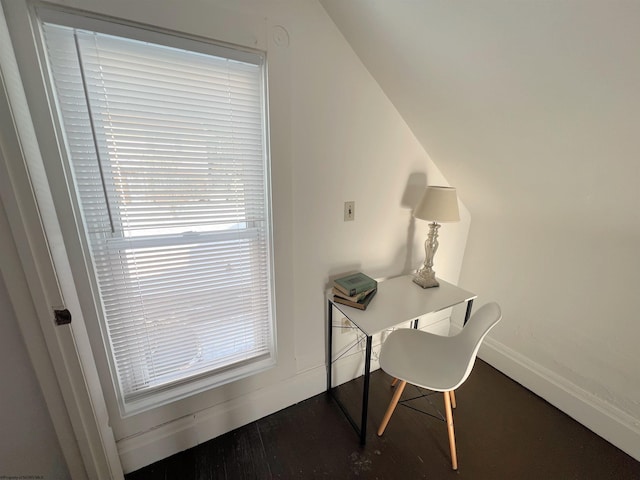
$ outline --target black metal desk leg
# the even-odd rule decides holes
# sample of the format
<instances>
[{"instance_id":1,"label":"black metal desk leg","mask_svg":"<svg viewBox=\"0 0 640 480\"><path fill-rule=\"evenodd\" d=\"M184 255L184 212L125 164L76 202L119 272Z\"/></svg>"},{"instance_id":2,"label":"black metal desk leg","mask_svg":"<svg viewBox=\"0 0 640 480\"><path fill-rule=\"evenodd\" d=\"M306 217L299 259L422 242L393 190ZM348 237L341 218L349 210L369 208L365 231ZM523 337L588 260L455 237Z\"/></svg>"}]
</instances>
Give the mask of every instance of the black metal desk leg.
<instances>
[{"instance_id":1,"label":"black metal desk leg","mask_svg":"<svg viewBox=\"0 0 640 480\"><path fill-rule=\"evenodd\" d=\"M470 317L472 309L473 302L474 300L472 299L467 302L467 307L463 324L463 326L466 325L466 324Z\"/></svg>"},{"instance_id":2,"label":"black metal desk leg","mask_svg":"<svg viewBox=\"0 0 640 480\"><path fill-rule=\"evenodd\" d=\"M369 392L370 372L371 360L372 340L372 336L367 336L366 344L365 363L364 381L363 396L362 413L360 433L360 441L361 445L366 445L366 430L367 424L368 402Z\"/></svg>"},{"instance_id":3,"label":"black metal desk leg","mask_svg":"<svg viewBox=\"0 0 640 480\"><path fill-rule=\"evenodd\" d=\"M327 315L328 321L328 328L327 367L327 392L331 391L332 385L332 350L333 324L332 326L333 307L331 301L328 301L328 311Z\"/></svg>"}]
</instances>

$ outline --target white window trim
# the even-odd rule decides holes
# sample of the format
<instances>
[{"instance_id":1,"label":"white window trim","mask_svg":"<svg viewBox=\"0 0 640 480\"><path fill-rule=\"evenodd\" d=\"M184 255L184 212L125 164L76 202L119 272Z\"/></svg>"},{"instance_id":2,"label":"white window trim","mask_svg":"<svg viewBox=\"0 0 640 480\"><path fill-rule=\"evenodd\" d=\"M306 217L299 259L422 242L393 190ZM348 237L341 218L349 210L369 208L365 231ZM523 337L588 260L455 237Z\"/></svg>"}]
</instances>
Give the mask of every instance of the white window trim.
<instances>
[{"instance_id":1,"label":"white window trim","mask_svg":"<svg viewBox=\"0 0 640 480\"><path fill-rule=\"evenodd\" d=\"M50 22L122 36L165 44L170 40L172 46L199 51L206 50L206 53L216 52L220 55L228 56L232 53L239 59L254 58L256 53L246 48L233 48L209 41L204 42L200 39L178 36L160 29L154 30L144 29L119 21L107 21L92 15L85 16L46 6L38 6L36 10L40 21ZM174 401L219 385L251 375L272 367L276 362L276 333L272 227L270 226L268 231L270 283L272 316L272 335L274 348L273 357L259 364L257 368L247 366L236 370L236 374L220 373L214 383L208 378L196 379L188 384L157 393L153 397L130 401L125 405L120 397L119 401L120 413L123 418L169 402ZM265 141L267 167L265 172L267 188L266 205L270 225L272 225L269 158L268 131L268 120L266 124ZM88 242L81 236L85 257L89 258ZM68 160L65 164L67 178L70 178L69 165ZM266 67L263 71L263 84L266 89ZM51 85L47 85L50 97L54 98ZM56 122L55 129L61 134L61 126ZM77 200L73 200L74 209L78 209ZM114 367L111 363L112 378L114 378ZM268 119L265 94L265 114ZM107 361L111 362L111 355L107 354ZM97 287L93 283L93 291L97 291ZM114 384L113 388L118 393L118 389ZM67 155L64 150L61 155Z\"/></svg>"}]
</instances>

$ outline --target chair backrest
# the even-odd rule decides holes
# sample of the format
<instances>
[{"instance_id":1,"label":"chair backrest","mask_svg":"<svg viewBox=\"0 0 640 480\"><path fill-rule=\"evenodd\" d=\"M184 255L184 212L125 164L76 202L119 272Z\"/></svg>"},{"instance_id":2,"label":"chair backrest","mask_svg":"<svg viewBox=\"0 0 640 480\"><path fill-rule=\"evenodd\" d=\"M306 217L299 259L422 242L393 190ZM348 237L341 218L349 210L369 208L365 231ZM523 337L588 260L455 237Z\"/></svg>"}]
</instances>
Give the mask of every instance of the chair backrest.
<instances>
[{"instance_id":1,"label":"chair backrest","mask_svg":"<svg viewBox=\"0 0 640 480\"><path fill-rule=\"evenodd\" d=\"M492 302L484 305L473 314L464 327L461 332L456 335L457 339L457 344L460 349L460 355L466 355L469 359L469 363L467 369L458 386L462 384L468 377L473 367L479 349L482 342L491 329L502 319L501 309L497 303Z\"/></svg>"}]
</instances>

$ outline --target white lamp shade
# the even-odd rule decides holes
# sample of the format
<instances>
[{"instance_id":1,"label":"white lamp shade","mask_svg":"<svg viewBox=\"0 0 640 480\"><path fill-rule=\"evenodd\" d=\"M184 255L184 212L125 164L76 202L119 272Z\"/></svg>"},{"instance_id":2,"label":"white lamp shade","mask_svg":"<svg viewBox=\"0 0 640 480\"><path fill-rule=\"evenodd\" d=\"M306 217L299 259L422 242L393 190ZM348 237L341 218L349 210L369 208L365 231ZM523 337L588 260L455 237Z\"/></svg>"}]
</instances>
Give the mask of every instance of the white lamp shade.
<instances>
[{"instance_id":1,"label":"white lamp shade","mask_svg":"<svg viewBox=\"0 0 640 480\"><path fill-rule=\"evenodd\" d=\"M416 207L413 214L415 218L441 223L452 222L456 222L460 220L456 190L454 187L434 186L427 186L420 201Z\"/></svg>"}]
</instances>

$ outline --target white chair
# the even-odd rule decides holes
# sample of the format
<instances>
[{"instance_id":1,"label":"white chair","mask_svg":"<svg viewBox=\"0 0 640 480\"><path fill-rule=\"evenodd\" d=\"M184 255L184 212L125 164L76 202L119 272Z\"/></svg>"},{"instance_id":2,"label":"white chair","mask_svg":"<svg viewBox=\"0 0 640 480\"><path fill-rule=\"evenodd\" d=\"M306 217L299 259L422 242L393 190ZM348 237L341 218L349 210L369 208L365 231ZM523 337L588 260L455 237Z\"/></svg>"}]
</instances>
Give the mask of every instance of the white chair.
<instances>
[{"instance_id":1,"label":"white chair","mask_svg":"<svg viewBox=\"0 0 640 480\"><path fill-rule=\"evenodd\" d=\"M382 435L395 409L407 383L430 390L443 392L453 470L458 468L452 412L452 402L455 409L455 399L453 393L468 377L473 367L480 344L489 331L502 319L501 310L497 303L488 303L475 312L460 333L451 337L439 336L415 329L398 329L391 333L382 346L380 354L380 366L387 373L399 381L377 433Z\"/></svg>"}]
</instances>

